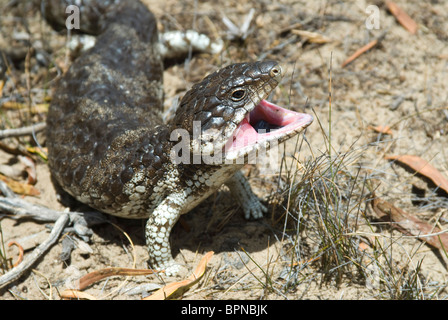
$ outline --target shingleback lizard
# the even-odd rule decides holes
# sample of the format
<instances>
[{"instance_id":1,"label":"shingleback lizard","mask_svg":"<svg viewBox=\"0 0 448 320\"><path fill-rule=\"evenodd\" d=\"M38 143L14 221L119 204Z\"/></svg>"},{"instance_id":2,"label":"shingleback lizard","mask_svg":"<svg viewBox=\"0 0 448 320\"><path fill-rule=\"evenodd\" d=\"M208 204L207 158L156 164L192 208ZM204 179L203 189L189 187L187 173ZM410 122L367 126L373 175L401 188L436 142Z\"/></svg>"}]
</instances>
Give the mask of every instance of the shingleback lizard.
<instances>
[{"instance_id":1,"label":"shingleback lizard","mask_svg":"<svg viewBox=\"0 0 448 320\"><path fill-rule=\"evenodd\" d=\"M188 91L182 99L173 119L166 124L162 120L163 89L162 85L163 67L158 45L158 35L155 16L138 0L83 0L73 2L80 10L80 27L82 31L97 35L96 45L78 57L57 84L47 119L47 139L49 166L53 176L63 189L81 202L105 213L127 218L147 218L146 233L150 267L165 270L168 275L178 273L179 266L172 257L169 240L170 232L180 215L187 213L225 183L241 205L246 218L261 218L266 209L252 192L248 182L239 170L244 164L237 159L245 159L252 152L269 147L272 142L279 143L299 133L313 121L312 116L287 110L265 100L283 77L281 66L272 60L229 65L207 76ZM66 17L66 8L70 1L58 0L42 1L43 14L50 23L64 25ZM264 131L256 129L260 121L273 129Z\"/></svg>"}]
</instances>

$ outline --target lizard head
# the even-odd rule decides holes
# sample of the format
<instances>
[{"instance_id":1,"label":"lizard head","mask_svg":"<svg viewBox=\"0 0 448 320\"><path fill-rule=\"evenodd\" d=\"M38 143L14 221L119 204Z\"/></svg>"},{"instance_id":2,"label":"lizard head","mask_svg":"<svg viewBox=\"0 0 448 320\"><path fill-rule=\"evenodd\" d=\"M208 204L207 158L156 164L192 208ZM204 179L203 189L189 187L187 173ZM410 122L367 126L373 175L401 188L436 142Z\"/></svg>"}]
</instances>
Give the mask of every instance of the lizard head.
<instances>
[{"instance_id":1,"label":"lizard head","mask_svg":"<svg viewBox=\"0 0 448 320\"><path fill-rule=\"evenodd\" d=\"M283 76L283 71L280 65L274 61L261 61L257 62L233 64L214 72L192 87L184 96L174 118L175 127L187 130L192 140L191 147L194 153L200 152L202 156L212 154L215 164L231 163L253 152L263 148L267 151L272 143L280 143L297 134L312 123L313 116L285 109L266 100L270 93L277 87Z\"/></svg>"}]
</instances>

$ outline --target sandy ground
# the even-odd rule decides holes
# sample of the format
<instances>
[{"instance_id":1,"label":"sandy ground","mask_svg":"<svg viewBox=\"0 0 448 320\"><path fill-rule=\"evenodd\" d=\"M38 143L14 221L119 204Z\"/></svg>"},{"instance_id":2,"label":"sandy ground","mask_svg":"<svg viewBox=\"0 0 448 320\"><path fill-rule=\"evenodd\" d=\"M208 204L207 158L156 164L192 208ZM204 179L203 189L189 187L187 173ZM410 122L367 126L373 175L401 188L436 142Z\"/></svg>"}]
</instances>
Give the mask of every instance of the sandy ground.
<instances>
[{"instance_id":1,"label":"sandy ground","mask_svg":"<svg viewBox=\"0 0 448 320\"><path fill-rule=\"evenodd\" d=\"M195 54L188 65L182 61L167 67L165 74L166 107L207 73L230 63L268 58L280 61L286 70L286 76L272 98L276 103L300 111L314 114L316 120L306 133L308 144L300 155L302 162L326 151L323 131L328 134L331 113L331 138L334 151L342 153L352 150L360 155L356 165L380 182L377 193L395 205L442 229L448 228L448 205L446 195L434 194L434 186L405 169L384 159L385 154L409 154L422 156L448 178L448 1L396 1L419 25L418 33L414 35L405 30L389 12L382 0L373 3L379 11L379 29L367 29L367 1L197 1L147 1L148 5L159 20L159 28L164 31L194 29L215 39L225 40L225 49L218 55ZM283 291L281 274L287 264L284 244L275 232L282 228L273 224L270 214L260 221L244 221L240 208L235 205L225 187L184 217L173 230L171 238L176 259L192 270L207 251L215 251L206 276L184 295L184 299L366 299L388 298L387 294L373 284L346 276L336 285L335 280L324 281L320 266L311 264L307 269L308 281ZM60 292L70 286L70 281L95 270L107 267L132 267L134 262L137 268L146 268L147 255L143 235L144 221L110 218L113 223L97 226L89 243L90 253L81 247L74 250L69 261L64 263L60 261L61 242L56 243L33 267L35 271L30 271L6 290L0 291L0 299L60 299ZM52 61L65 65L64 55L65 35L52 31L41 18L34 5L7 6L8 1L2 1L0 21L0 49L12 53L13 44L20 47L20 37L30 37L34 46L40 45ZM436 250L411 237L406 237L386 225L376 230L386 242L393 241L397 268L401 265L413 267L422 261L419 277L430 286L427 298L444 299L447 293L447 252ZM32 105L42 105L51 94L55 69L41 64L37 55L24 56L15 63L2 92L2 103L8 100L24 102L31 96ZM85 290L92 296L107 299L140 299L147 292L131 295L125 290L152 283L155 287L183 278L120 277L101 282ZM49 235L47 225L31 221L16 221L5 218L0 220L4 243L33 235L34 244L28 244L26 255ZM52 184L46 162L35 155L39 196L25 199L56 209L64 209ZM259 175L257 166L247 166L245 170L258 196L266 201L276 185L276 175ZM221 19L225 16L240 27L252 7L255 11L246 40L227 40L228 29ZM45 110L33 114L2 108L2 127L10 128L10 119L19 119L18 126L28 120L36 122L45 120ZM381 37L381 43L345 67L340 65L361 46ZM296 34L294 30L303 30L317 33L329 39L325 44L313 43ZM369 128L378 125L392 125L393 135L380 135ZM1 151L0 162L10 166L17 155ZM18 253L17 247L5 248L7 256L16 261ZM267 273L274 282L273 289L266 288ZM285 209L276 205L275 216L280 216ZM17 145L17 140L4 140L4 145ZM331 74L331 108L328 100ZM40 133L37 138L44 145L45 137ZM290 156L294 142L285 149Z\"/></svg>"}]
</instances>

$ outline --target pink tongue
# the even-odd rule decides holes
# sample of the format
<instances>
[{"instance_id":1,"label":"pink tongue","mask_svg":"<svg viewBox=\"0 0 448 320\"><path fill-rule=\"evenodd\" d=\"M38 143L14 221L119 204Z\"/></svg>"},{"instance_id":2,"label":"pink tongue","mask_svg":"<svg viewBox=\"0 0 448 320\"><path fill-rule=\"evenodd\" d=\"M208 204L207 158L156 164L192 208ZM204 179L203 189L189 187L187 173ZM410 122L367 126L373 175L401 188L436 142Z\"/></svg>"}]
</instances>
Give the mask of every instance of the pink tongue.
<instances>
[{"instance_id":1,"label":"pink tongue","mask_svg":"<svg viewBox=\"0 0 448 320\"><path fill-rule=\"evenodd\" d=\"M243 120L238 126L235 131L233 138L229 139L225 147L227 151L234 148L241 148L253 144L257 141L258 134L256 130L250 125L247 119L243 119Z\"/></svg>"}]
</instances>

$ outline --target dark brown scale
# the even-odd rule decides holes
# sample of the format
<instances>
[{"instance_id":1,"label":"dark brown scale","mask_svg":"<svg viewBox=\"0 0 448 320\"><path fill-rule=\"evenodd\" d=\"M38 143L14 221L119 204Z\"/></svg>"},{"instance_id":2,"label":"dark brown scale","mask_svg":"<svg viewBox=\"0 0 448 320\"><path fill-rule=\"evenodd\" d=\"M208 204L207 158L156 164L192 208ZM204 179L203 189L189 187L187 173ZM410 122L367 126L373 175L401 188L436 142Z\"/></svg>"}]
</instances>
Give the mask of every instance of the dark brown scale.
<instances>
[{"instance_id":1,"label":"dark brown scale","mask_svg":"<svg viewBox=\"0 0 448 320\"><path fill-rule=\"evenodd\" d=\"M128 196L127 196L122 193L118 195L117 195L115 199L115 201L119 204L124 204L129 201L129 200Z\"/></svg>"},{"instance_id":2,"label":"dark brown scale","mask_svg":"<svg viewBox=\"0 0 448 320\"><path fill-rule=\"evenodd\" d=\"M121 172L120 179L122 183L123 184L124 184L130 181L134 175L134 171L132 167L127 167Z\"/></svg>"},{"instance_id":3,"label":"dark brown scale","mask_svg":"<svg viewBox=\"0 0 448 320\"><path fill-rule=\"evenodd\" d=\"M109 185L110 185L109 191L113 196L117 196L123 192L123 183L118 179L111 178Z\"/></svg>"},{"instance_id":4,"label":"dark brown scale","mask_svg":"<svg viewBox=\"0 0 448 320\"><path fill-rule=\"evenodd\" d=\"M75 180L77 181L81 181L83 178L85 174L85 171L79 166L77 166L74 171L74 175L73 175Z\"/></svg>"}]
</instances>

